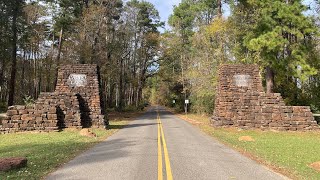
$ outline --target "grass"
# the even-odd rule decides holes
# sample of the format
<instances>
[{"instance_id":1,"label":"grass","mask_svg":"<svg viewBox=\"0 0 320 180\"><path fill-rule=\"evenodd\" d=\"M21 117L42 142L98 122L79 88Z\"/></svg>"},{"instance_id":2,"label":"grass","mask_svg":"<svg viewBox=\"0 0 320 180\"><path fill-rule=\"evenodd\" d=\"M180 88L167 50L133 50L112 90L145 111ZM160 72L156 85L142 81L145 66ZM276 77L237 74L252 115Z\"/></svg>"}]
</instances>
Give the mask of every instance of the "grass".
<instances>
[{"instance_id":1,"label":"grass","mask_svg":"<svg viewBox=\"0 0 320 180\"><path fill-rule=\"evenodd\" d=\"M128 124L129 120L137 116L142 113L136 114L132 113L127 115L125 119L116 115L110 118L110 125L108 130L102 129L93 129L92 131L97 134L96 138L85 137L80 135L78 130L66 130L61 132L41 133L21 133L0 135L0 157L27 157L28 161L28 167L0 173L0 179L42 179L44 176L53 171L62 164L67 162L82 152L92 147L96 144L102 141L116 132L127 124Z\"/></svg>"},{"instance_id":2,"label":"grass","mask_svg":"<svg viewBox=\"0 0 320 180\"><path fill-rule=\"evenodd\" d=\"M307 166L314 162L320 161L320 132L279 132L271 131L249 130L238 130L234 128L213 128L209 122L209 117L191 114L186 117L186 115L179 115L184 119L197 126L205 133L232 147L253 159L254 159L291 178L296 179L320 179L320 172L319 172ZM244 142L237 139L242 136L250 136L256 141L252 142Z\"/></svg>"}]
</instances>

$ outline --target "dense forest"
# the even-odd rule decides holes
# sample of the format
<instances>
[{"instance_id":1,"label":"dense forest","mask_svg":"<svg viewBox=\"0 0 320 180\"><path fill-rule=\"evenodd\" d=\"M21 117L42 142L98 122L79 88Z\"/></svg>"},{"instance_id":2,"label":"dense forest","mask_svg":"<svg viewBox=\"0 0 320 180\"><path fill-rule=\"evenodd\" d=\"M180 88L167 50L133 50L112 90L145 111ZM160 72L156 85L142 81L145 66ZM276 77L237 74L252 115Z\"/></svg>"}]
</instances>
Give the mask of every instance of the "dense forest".
<instances>
[{"instance_id":1,"label":"dense forest","mask_svg":"<svg viewBox=\"0 0 320 180\"><path fill-rule=\"evenodd\" d=\"M143 102L142 93L147 78L155 74L149 67L157 65L156 57L159 52L160 36L158 29L161 25L159 14L153 5L147 2L141 2L134 0L125 3L120 0L97 0L93 1L55 0L40 1L2 0L0 5L1 29L0 55L1 59L0 70L0 100L3 105L11 105L15 103L23 103L37 98L39 92L54 90L57 69L60 65L76 63L89 63L99 64L101 75L101 85L103 90L106 107L115 107L122 111L126 106L139 107Z\"/></svg>"},{"instance_id":2,"label":"dense forest","mask_svg":"<svg viewBox=\"0 0 320 180\"><path fill-rule=\"evenodd\" d=\"M147 102L171 106L183 111L185 98L190 100L190 110L199 113L211 113L213 110L217 68L224 63L254 63L259 65L264 84L267 92L280 92L289 105L311 105L313 112L320 112L320 53L319 49L320 1L306 3L299 0L184 0L175 7L168 21L170 29L164 30L165 23L160 20L159 12L151 2L134 0L126 1L114 0L0 0L0 110L14 104L28 103L37 97L40 92L53 92L56 82L57 68L63 64L90 63L99 65L101 76L101 86L105 107L121 111L140 108ZM228 6L228 16L224 11L223 6Z\"/></svg>"},{"instance_id":3,"label":"dense forest","mask_svg":"<svg viewBox=\"0 0 320 180\"><path fill-rule=\"evenodd\" d=\"M189 99L191 104L190 109L194 112L211 114L214 108L215 87L219 65L225 63L241 63L250 64L254 63L259 65L266 92L280 92L288 105L310 105L314 112L320 111L320 89L319 82L320 78L319 39L319 1L302 2L301 0L267 0L263 1L257 0L222 1L216 0L183 0L174 10L168 21L172 29L161 36L161 55L160 68L158 74L158 80L150 80L150 84L156 84L157 94L153 97L153 101L158 100L162 104L175 105L177 109L183 109L185 99ZM221 4L230 6L230 14L225 18ZM172 104L174 99L176 103Z\"/></svg>"}]
</instances>

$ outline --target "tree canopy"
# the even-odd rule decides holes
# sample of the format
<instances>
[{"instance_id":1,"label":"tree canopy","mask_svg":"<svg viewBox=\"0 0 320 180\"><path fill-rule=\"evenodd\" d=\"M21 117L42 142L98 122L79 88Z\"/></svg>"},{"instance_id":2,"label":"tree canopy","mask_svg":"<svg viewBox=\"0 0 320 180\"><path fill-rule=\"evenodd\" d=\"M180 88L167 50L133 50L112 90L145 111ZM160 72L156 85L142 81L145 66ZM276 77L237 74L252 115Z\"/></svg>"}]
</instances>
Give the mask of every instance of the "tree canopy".
<instances>
[{"instance_id":1,"label":"tree canopy","mask_svg":"<svg viewBox=\"0 0 320 180\"><path fill-rule=\"evenodd\" d=\"M101 90L104 101L104 108L123 110L142 108L146 102L174 106L180 110L184 110L184 100L189 99L191 103L189 107L191 111L202 113L210 113L214 110L215 87L219 65L229 63L254 63L259 65L267 93L280 92L290 105L311 105L314 112L320 111L319 76L320 63L319 54L320 2L315 0L316 7L308 7L300 0L264 0L182 0L180 4L174 7L168 21L170 28L160 33L165 24L160 19L159 12L152 3L141 0L85 0L81 1L63 0L13 0L2 0L0 6L0 109L4 109L9 105L23 103L23 99L30 96L35 99L43 91L54 91L58 67L65 64L81 63L98 64L101 75ZM222 9L223 5L230 7L230 15L226 17ZM305 13L311 8L315 13Z\"/></svg>"}]
</instances>

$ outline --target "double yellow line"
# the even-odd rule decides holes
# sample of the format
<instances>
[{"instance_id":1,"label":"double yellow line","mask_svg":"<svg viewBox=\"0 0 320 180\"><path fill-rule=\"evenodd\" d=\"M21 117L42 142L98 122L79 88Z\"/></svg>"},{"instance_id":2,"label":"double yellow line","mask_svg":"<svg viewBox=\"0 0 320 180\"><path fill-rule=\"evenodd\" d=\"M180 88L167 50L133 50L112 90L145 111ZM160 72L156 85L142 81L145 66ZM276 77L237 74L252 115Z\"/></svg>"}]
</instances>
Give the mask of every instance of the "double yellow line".
<instances>
[{"instance_id":1,"label":"double yellow line","mask_svg":"<svg viewBox=\"0 0 320 180\"><path fill-rule=\"evenodd\" d=\"M157 109L157 114L158 132L158 180L163 180L163 164L162 159L163 161L162 154L162 143L163 145L163 149L165 162L165 166L166 170L167 180L173 180L171 168L170 163L169 156L165 139L163 129L162 123L160 117L159 112Z\"/></svg>"}]
</instances>

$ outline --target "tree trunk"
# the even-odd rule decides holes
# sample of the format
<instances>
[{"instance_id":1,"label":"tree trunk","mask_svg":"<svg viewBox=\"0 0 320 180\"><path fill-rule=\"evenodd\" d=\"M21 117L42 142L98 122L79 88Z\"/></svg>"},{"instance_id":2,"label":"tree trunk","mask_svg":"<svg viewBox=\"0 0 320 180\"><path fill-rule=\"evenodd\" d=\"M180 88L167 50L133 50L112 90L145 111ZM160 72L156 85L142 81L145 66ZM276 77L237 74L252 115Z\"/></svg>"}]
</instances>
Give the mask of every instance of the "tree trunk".
<instances>
[{"instance_id":1,"label":"tree trunk","mask_svg":"<svg viewBox=\"0 0 320 180\"><path fill-rule=\"evenodd\" d=\"M54 42L55 40L54 35L53 33L52 39L52 43L50 53L50 60L49 67L47 69L49 73L48 72L47 81L47 87L46 92L50 92L52 84L51 83L51 72L50 72L52 65L54 62ZM53 91L54 89L56 87L53 87Z\"/></svg>"},{"instance_id":2,"label":"tree trunk","mask_svg":"<svg viewBox=\"0 0 320 180\"><path fill-rule=\"evenodd\" d=\"M4 80L4 76L5 62L5 57L4 59L2 55L1 58L2 56L1 60L0 64L1 62L0 67L0 87L4 86L3 85Z\"/></svg>"},{"instance_id":3,"label":"tree trunk","mask_svg":"<svg viewBox=\"0 0 320 180\"><path fill-rule=\"evenodd\" d=\"M114 99L114 92L115 86L112 81L112 83L110 83L110 78L108 81L109 86L108 84L109 89L108 92L108 97L107 99L108 103L108 107L110 108L114 107L114 103L113 105Z\"/></svg>"},{"instance_id":4,"label":"tree trunk","mask_svg":"<svg viewBox=\"0 0 320 180\"><path fill-rule=\"evenodd\" d=\"M98 39L96 36L94 39L94 42L92 46L91 62L92 63L94 63L100 65L100 62L96 53L97 53L97 49Z\"/></svg>"},{"instance_id":5,"label":"tree trunk","mask_svg":"<svg viewBox=\"0 0 320 180\"><path fill-rule=\"evenodd\" d=\"M49 73L47 73L46 79L46 89L45 87L46 91L46 92L50 92L51 91L50 88L51 90L50 86L51 82L50 84L51 76L51 72L50 71L51 67L51 64L47 65L50 67L47 68L47 72L48 72L49 72Z\"/></svg>"},{"instance_id":6,"label":"tree trunk","mask_svg":"<svg viewBox=\"0 0 320 180\"><path fill-rule=\"evenodd\" d=\"M26 53L25 51L23 57L22 62L23 60L22 64L23 62L21 75L20 86L22 95L28 94L27 93L25 90L24 77L25 79L25 69L26 55L27 57Z\"/></svg>"},{"instance_id":7,"label":"tree trunk","mask_svg":"<svg viewBox=\"0 0 320 180\"><path fill-rule=\"evenodd\" d=\"M3 101L5 101L4 94L5 93L3 89L4 81L4 76L5 62L5 58L1 58L2 60L0 63L1 63L0 66L1 70L0 68L0 99L1 103Z\"/></svg>"},{"instance_id":8,"label":"tree trunk","mask_svg":"<svg viewBox=\"0 0 320 180\"><path fill-rule=\"evenodd\" d=\"M119 105L118 110L121 111L122 111L124 106L123 101L124 97L123 92L124 92L123 81L124 77L123 72L124 71L123 68L123 59L121 59L120 62L120 72L119 87Z\"/></svg>"},{"instance_id":9,"label":"tree trunk","mask_svg":"<svg viewBox=\"0 0 320 180\"><path fill-rule=\"evenodd\" d=\"M58 49L58 53L56 61L56 69L57 67L55 74L55 80L54 87L56 87L57 83L58 73L58 69L60 65L60 61L62 46L63 30L63 28L61 28L59 36L59 42Z\"/></svg>"},{"instance_id":10,"label":"tree trunk","mask_svg":"<svg viewBox=\"0 0 320 180\"><path fill-rule=\"evenodd\" d=\"M12 62L11 73L11 77L9 85L9 93L8 106L12 106L14 103L15 88L16 74L17 68L16 70L17 62L17 19L20 3L21 3L20 0L15 0L14 6L13 8L12 27L12 34L13 32L12 41Z\"/></svg>"},{"instance_id":11,"label":"tree trunk","mask_svg":"<svg viewBox=\"0 0 320 180\"><path fill-rule=\"evenodd\" d=\"M273 93L274 87L274 72L270 66L267 66L266 69L266 79L267 93Z\"/></svg>"},{"instance_id":12,"label":"tree trunk","mask_svg":"<svg viewBox=\"0 0 320 180\"><path fill-rule=\"evenodd\" d=\"M143 88L142 81L140 87L139 85L138 94L138 103L137 108L139 106L139 102L140 104L142 100L142 92Z\"/></svg>"},{"instance_id":13,"label":"tree trunk","mask_svg":"<svg viewBox=\"0 0 320 180\"><path fill-rule=\"evenodd\" d=\"M135 104L136 102L136 107L138 107L139 101L139 86L136 90L136 97Z\"/></svg>"},{"instance_id":14,"label":"tree trunk","mask_svg":"<svg viewBox=\"0 0 320 180\"><path fill-rule=\"evenodd\" d=\"M33 63L33 97L34 99L37 95L37 66L35 50L32 51Z\"/></svg>"},{"instance_id":15,"label":"tree trunk","mask_svg":"<svg viewBox=\"0 0 320 180\"><path fill-rule=\"evenodd\" d=\"M218 0L217 2L218 6L218 16L219 18L222 17L222 0Z\"/></svg>"},{"instance_id":16,"label":"tree trunk","mask_svg":"<svg viewBox=\"0 0 320 180\"><path fill-rule=\"evenodd\" d=\"M59 39L58 52L56 63L57 63L57 68L60 64L60 60L62 47L62 42L63 32L63 28L61 28L59 36Z\"/></svg>"}]
</instances>

